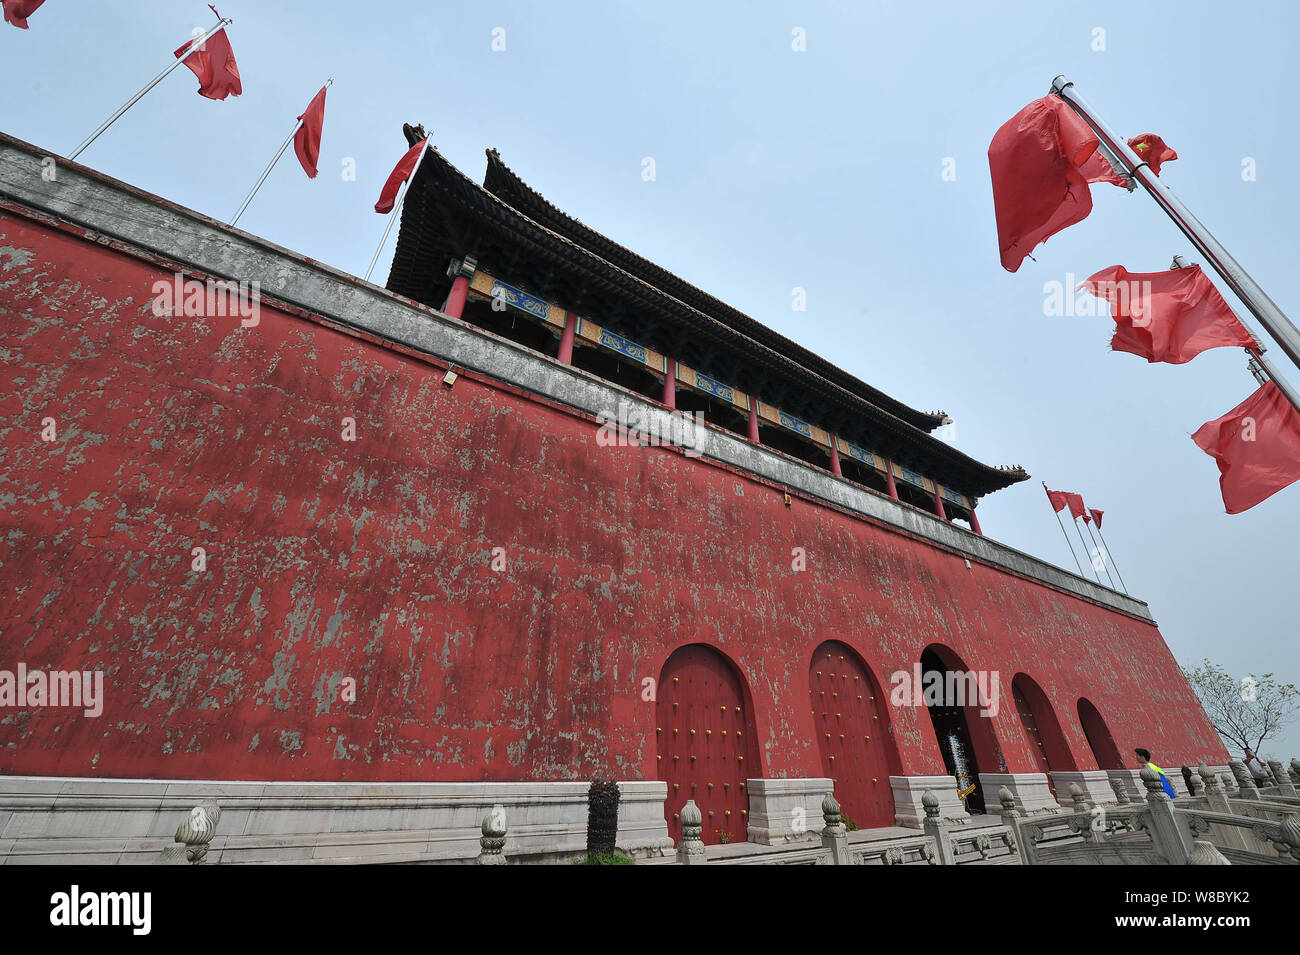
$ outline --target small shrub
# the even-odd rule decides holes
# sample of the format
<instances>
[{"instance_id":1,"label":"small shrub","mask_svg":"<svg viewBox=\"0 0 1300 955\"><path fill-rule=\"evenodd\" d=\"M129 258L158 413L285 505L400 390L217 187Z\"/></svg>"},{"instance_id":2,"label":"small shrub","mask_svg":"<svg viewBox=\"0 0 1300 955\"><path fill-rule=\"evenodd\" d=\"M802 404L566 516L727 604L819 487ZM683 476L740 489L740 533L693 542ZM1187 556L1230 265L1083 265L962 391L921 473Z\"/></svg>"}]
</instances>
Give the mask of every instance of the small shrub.
<instances>
[{"instance_id":1,"label":"small shrub","mask_svg":"<svg viewBox=\"0 0 1300 955\"><path fill-rule=\"evenodd\" d=\"M841 815L841 820L847 832L857 831L858 827L854 821L846 814L842 812Z\"/></svg>"},{"instance_id":2,"label":"small shrub","mask_svg":"<svg viewBox=\"0 0 1300 955\"><path fill-rule=\"evenodd\" d=\"M616 851L611 853L589 852L584 856L574 860L573 864L578 865L634 865L637 861L632 857Z\"/></svg>"}]
</instances>

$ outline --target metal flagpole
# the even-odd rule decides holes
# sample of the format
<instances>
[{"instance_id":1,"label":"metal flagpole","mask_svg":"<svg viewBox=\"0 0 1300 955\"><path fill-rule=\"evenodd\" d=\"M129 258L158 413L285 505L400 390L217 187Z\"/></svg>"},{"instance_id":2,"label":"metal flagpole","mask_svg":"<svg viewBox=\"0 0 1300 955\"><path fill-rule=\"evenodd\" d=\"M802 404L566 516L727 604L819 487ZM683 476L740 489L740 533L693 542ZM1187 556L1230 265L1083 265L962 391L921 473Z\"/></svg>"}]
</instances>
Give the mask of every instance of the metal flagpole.
<instances>
[{"instance_id":1,"label":"metal flagpole","mask_svg":"<svg viewBox=\"0 0 1300 955\"><path fill-rule=\"evenodd\" d=\"M1113 557L1109 551L1109 547L1099 526L1097 526L1097 534L1101 539L1102 543L1105 548L1108 560L1108 564L1114 564ZM1117 565L1115 563L1115 572L1126 594L1128 593L1127 589Z\"/></svg>"},{"instance_id":2,"label":"metal flagpole","mask_svg":"<svg viewBox=\"0 0 1300 955\"><path fill-rule=\"evenodd\" d=\"M303 124L303 119L298 119L290 134L275 155L229 223L232 227L236 224L290 144ZM326 90L332 85L334 78L330 78L325 85Z\"/></svg>"},{"instance_id":3,"label":"metal flagpole","mask_svg":"<svg viewBox=\"0 0 1300 955\"><path fill-rule=\"evenodd\" d=\"M1300 410L1300 394L1283 378L1279 375L1270 360L1264 357L1264 346L1246 347L1245 350L1259 366L1297 410ZM1188 267L1192 264L1182 254L1175 254L1170 267L1176 269ZM1259 336L1243 320L1242 325L1258 340Z\"/></svg>"},{"instance_id":4,"label":"metal flagpole","mask_svg":"<svg viewBox=\"0 0 1300 955\"><path fill-rule=\"evenodd\" d=\"M1300 331L1213 236L1121 138L1103 122L1063 74L1053 79L1050 92L1060 96L1084 119L1108 148L1121 159L1128 173L1139 182L1192 242L1296 366L1300 369Z\"/></svg>"},{"instance_id":5,"label":"metal flagpole","mask_svg":"<svg viewBox=\"0 0 1300 955\"><path fill-rule=\"evenodd\" d=\"M1078 526L1078 518L1072 517L1073 522L1076 527L1076 532L1078 535L1083 549L1086 555L1088 552L1087 546L1082 537L1082 534ZM1098 583L1101 584L1100 577L1094 564L1090 560L1090 565L1092 568Z\"/></svg>"},{"instance_id":6,"label":"metal flagpole","mask_svg":"<svg viewBox=\"0 0 1300 955\"><path fill-rule=\"evenodd\" d=\"M129 100L67 157L69 161L73 161L106 130L137 102L176 68L182 64L194 50L219 30L233 23L233 18L221 18L217 25L191 43L184 53L153 80Z\"/></svg>"},{"instance_id":7,"label":"metal flagpole","mask_svg":"<svg viewBox=\"0 0 1300 955\"><path fill-rule=\"evenodd\" d=\"M1076 562L1076 567L1078 568L1080 576L1082 576L1082 569L1077 557L1073 549L1072 544L1069 540L1068 535L1064 530L1063 523L1060 518L1059 513L1052 504L1049 495L1049 506L1053 506L1053 508L1058 520L1058 524L1062 530L1063 536L1067 541L1067 545L1071 551L1072 557ZM1045 482L1042 483L1045 490L1047 490Z\"/></svg>"},{"instance_id":8,"label":"metal flagpole","mask_svg":"<svg viewBox=\"0 0 1300 955\"><path fill-rule=\"evenodd\" d=\"M1092 532L1091 523L1088 519L1083 522L1089 529L1089 536L1093 543L1093 552L1100 554L1100 549L1098 548L1096 539ZM1114 589L1115 585L1114 579L1110 573L1108 555L1107 559L1103 559L1103 565L1106 571L1108 579L1111 583L1111 588Z\"/></svg>"},{"instance_id":9,"label":"metal flagpole","mask_svg":"<svg viewBox=\"0 0 1300 955\"><path fill-rule=\"evenodd\" d=\"M400 212L409 185L413 182L427 152L428 144L426 139L424 148L421 152L416 164L407 180L403 183L381 240L365 276L365 281L369 281L393 226Z\"/></svg>"}]
</instances>

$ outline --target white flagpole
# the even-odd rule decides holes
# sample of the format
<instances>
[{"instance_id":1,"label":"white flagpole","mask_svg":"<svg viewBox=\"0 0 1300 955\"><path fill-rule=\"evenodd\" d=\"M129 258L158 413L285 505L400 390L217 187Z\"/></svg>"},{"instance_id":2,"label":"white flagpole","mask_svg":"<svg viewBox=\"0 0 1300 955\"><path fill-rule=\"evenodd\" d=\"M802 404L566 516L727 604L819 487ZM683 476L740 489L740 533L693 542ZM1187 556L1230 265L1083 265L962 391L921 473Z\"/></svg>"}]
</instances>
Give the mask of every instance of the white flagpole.
<instances>
[{"instance_id":1,"label":"white flagpole","mask_svg":"<svg viewBox=\"0 0 1300 955\"><path fill-rule=\"evenodd\" d=\"M1115 573L1119 580L1121 585L1127 594L1127 589L1117 565L1114 561L1099 525L1097 528L1097 533L1101 540L1106 552L1109 564L1114 564L1115 568Z\"/></svg>"},{"instance_id":2,"label":"white flagpole","mask_svg":"<svg viewBox=\"0 0 1300 955\"><path fill-rule=\"evenodd\" d=\"M191 43L180 57L175 58L174 62L129 100L67 157L69 161L73 161L106 130L118 119L176 68L183 63L194 50L219 30L233 23L233 18L221 18L217 25Z\"/></svg>"},{"instance_id":3,"label":"white flagpole","mask_svg":"<svg viewBox=\"0 0 1300 955\"><path fill-rule=\"evenodd\" d=\"M232 227L236 224L290 144L303 124L302 119L296 121L292 130L269 164L229 223ZM330 78L325 85L326 90L332 85L334 78Z\"/></svg>"},{"instance_id":4,"label":"white flagpole","mask_svg":"<svg viewBox=\"0 0 1300 955\"><path fill-rule=\"evenodd\" d=\"M1095 112L1063 74L1053 79L1050 92L1062 98L1085 120L1098 137L1123 162L1125 172L1143 186L1156 202L1185 234L1296 366L1300 369L1300 332L1254 280L1160 179L1156 177L1149 167Z\"/></svg>"},{"instance_id":5,"label":"white flagpole","mask_svg":"<svg viewBox=\"0 0 1300 955\"><path fill-rule=\"evenodd\" d=\"M1111 575L1109 565L1110 564L1108 552L1103 560L1103 565L1105 570L1112 589L1115 589L1115 584L1114 577ZM1100 554L1101 552L1097 545L1097 540L1093 534L1090 520L1085 520L1084 523L1089 529L1089 536L1092 541L1094 553Z\"/></svg>"},{"instance_id":6,"label":"white flagpole","mask_svg":"<svg viewBox=\"0 0 1300 955\"><path fill-rule=\"evenodd\" d=\"M416 175L428 150L428 143L427 138L418 160L410 175L401 187L386 228L365 276L365 280L369 282L374 269L385 245L394 223L399 215L409 184L414 181Z\"/></svg>"}]
</instances>

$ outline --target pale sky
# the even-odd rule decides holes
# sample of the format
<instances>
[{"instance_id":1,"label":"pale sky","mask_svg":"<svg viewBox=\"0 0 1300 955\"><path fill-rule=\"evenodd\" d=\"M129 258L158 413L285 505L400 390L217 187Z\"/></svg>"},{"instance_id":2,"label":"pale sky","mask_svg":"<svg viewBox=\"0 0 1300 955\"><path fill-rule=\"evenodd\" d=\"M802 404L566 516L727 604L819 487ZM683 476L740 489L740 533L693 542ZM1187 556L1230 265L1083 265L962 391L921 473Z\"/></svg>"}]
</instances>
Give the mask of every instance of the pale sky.
<instances>
[{"instance_id":1,"label":"pale sky","mask_svg":"<svg viewBox=\"0 0 1300 955\"><path fill-rule=\"evenodd\" d=\"M89 166L203 213L228 220L315 91L332 75L318 180L307 181L289 151L239 226L337 268L363 275L385 224L371 209L383 180L404 149L402 122L423 122L446 157L481 182L487 146L558 207L914 407L951 413L959 449L990 464L1024 464L1033 480L985 498L979 511L986 534L1070 569L1075 566L1039 484L1076 492L1106 512L1105 533L1130 592L1147 602L1177 660L1188 666L1207 656L1238 676L1272 671L1288 682L1300 678L1294 587L1300 544L1300 485L1238 516L1224 514L1215 464L1189 440L1197 426L1231 409L1255 388L1240 350L1216 349L1183 366L1154 365L1107 349L1113 323L1106 317L1046 317L1044 283L1077 281L1108 265L1158 272L1191 246L1147 195L1096 185L1091 218L1054 237L1013 275L1000 268L986 152L996 128L1065 73L1122 136L1154 131L1180 153L1161 176L1289 315L1300 316L1292 227L1300 219L1299 134L1286 98L1300 17L1290 4L1084 3L883 4L670 2L247 1L222 3L246 92L223 103L198 98L191 73L178 69L80 158ZM47 0L24 33L0 23L0 130L63 155L163 67L194 27L214 22L203 2ZM1300 756L1296 726L1264 755ZM807 312L792 311L792 288L807 289ZM642 180L644 158L655 159L656 181ZM806 51L792 50L793 30L805 31ZM356 160L356 182L341 176L345 160ZM504 29L505 50L493 51L493 29ZM392 239L375 276L386 278Z\"/></svg>"}]
</instances>

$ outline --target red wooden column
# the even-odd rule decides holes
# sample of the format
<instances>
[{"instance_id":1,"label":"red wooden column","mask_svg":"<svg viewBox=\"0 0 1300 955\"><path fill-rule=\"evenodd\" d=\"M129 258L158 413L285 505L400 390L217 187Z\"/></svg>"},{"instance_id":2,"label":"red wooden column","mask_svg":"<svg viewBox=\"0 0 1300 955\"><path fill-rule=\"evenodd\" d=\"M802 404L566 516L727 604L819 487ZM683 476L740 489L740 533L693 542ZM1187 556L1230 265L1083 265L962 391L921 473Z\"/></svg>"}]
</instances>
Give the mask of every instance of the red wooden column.
<instances>
[{"instance_id":1,"label":"red wooden column","mask_svg":"<svg viewBox=\"0 0 1300 955\"><path fill-rule=\"evenodd\" d=\"M983 536L979 521L974 508L973 505L970 509L970 521L973 532L980 536Z\"/></svg>"},{"instance_id":2,"label":"red wooden column","mask_svg":"<svg viewBox=\"0 0 1300 955\"><path fill-rule=\"evenodd\" d=\"M889 497L894 500L899 500L899 496L897 490L894 476L892 472L892 461L886 459L886 473L887 489Z\"/></svg>"},{"instance_id":3,"label":"red wooden column","mask_svg":"<svg viewBox=\"0 0 1300 955\"><path fill-rule=\"evenodd\" d=\"M663 402L669 409L676 409L675 399L676 395L676 360L669 358L666 359L667 369L664 382Z\"/></svg>"},{"instance_id":4,"label":"red wooden column","mask_svg":"<svg viewBox=\"0 0 1300 955\"><path fill-rule=\"evenodd\" d=\"M942 520L947 520L947 517L942 498L939 485L936 481L935 486L934 499L936 511L936 515Z\"/></svg>"},{"instance_id":5,"label":"red wooden column","mask_svg":"<svg viewBox=\"0 0 1300 955\"><path fill-rule=\"evenodd\" d=\"M759 432L757 405L757 399L752 396L750 398L751 405L749 410L748 427L748 437L750 441L756 444L761 444Z\"/></svg>"},{"instance_id":6,"label":"red wooden column","mask_svg":"<svg viewBox=\"0 0 1300 955\"><path fill-rule=\"evenodd\" d=\"M572 360L576 328L577 317L574 312L566 311L565 316L565 326L562 333L557 356L559 361L565 364L572 364Z\"/></svg>"},{"instance_id":7,"label":"red wooden column","mask_svg":"<svg viewBox=\"0 0 1300 955\"><path fill-rule=\"evenodd\" d=\"M461 318L466 300L470 282L476 269L476 260L468 255L463 261L458 262L453 260L450 270L454 276L452 286L443 308L443 312L455 318Z\"/></svg>"},{"instance_id":8,"label":"red wooden column","mask_svg":"<svg viewBox=\"0 0 1300 955\"><path fill-rule=\"evenodd\" d=\"M830 469L833 475L838 477L842 477L842 470L837 445L837 438L834 434L830 434Z\"/></svg>"}]
</instances>

